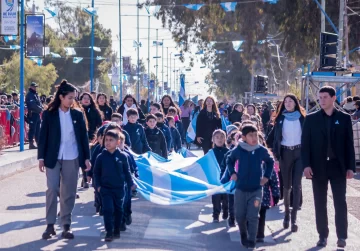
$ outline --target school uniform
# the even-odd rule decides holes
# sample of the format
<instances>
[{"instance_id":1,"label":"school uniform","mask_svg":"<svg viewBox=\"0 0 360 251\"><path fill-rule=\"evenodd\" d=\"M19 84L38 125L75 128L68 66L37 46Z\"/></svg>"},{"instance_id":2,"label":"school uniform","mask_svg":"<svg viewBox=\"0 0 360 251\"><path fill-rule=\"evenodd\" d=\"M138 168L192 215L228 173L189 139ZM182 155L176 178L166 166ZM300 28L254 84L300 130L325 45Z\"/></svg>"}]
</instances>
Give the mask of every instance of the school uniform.
<instances>
[{"instance_id":1,"label":"school uniform","mask_svg":"<svg viewBox=\"0 0 360 251\"><path fill-rule=\"evenodd\" d=\"M186 140L186 132L188 132L184 130L184 126L182 121L181 120L177 120L175 123L175 126L176 128L179 132L182 138L182 142L185 138Z\"/></svg>"},{"instance_id":2,"label":"school uniform","mask_svg":"<svg viewBox=\"0 0 360 251\"><path fill-rule=\"evenodd\" d=\"M93 175L95 164L97 158L105 148L102 145L98 144L93 151L91 157L91 170L87 172L87 176L91 177L94 184L94 179ZM102 203L101 201L101 197L98 191L95 188L94 195L94 204L97 213L100 212ZM93 188L94 186L93 184ZM102 214L101 212L100 214Z\"/></svg>"},{"instance_id":3,"label":"school uniform","mask_svg":"<svg viewBox=\"0 0 360 251\"><path fill-rule=\"evenodd\" d=\"M125 145L126 145L131 148L131 141L129 133L124 129L122 129L122 133L124 134L125 138Z\"/></svg>"},{"instance_id":4,"label":"school uniform","mask_svg":"<svg viewBox=\"0 0 360 251\"><path fill-rule=\"evenodd\" d=\"M172 143L172 139L170 130L168 126L163 123L157 123L157 127L162 131L165 137L166 142L168 151L170 151Z\"/></svg>"},{"instance_id":5,"label":"school uniform","mask_svg":"<svg viewBox=\"0 0 360 251\"><path fill-rule=\"evenodd\" d=\"M43 112L38 149L38 160L43 159L46 170L47 183L46 200L46 220L47 224L56 224L58 196L60 193L60 217L62 225L71 225L71 214L75 204L79 167L85 168L85 160L90 160L90 152L85 120L82 112L75 109L71 109L66 112L59 109L56 110Z\"/></svg>"},{"instance_id":6,"label":"school uniform","mask_svg":"<svg viewBox=\"0 0 360 251\"><path fill-rule=\"evenodd\" d=\"M145 130L146 137L150 147L153 150L151 151L167 159L168 155L167 145L166 142L164 134L162 132L159 128L155 127L154 129L150 129L148 126Z\"/></svg>"},{"instance_id":7,"label":"school uniform","mask_svg":"<svg viewBox=\"0 0 360 251\"><path fill-rule=\"evenodd\" d=\"M213 132L217 129L221 129L222 127L221 119L216 117L216 114L213 112L209 112L205 109L204 109L202 110L201 110L197 118L196 127L196 136L195 143L202 147L204 154L206 154L212 147L212 136ZM202 142L201 144L196 141L198 137L202 138Z\"/></svg>"},{"instance_id":8,"label":"school uniform","mask_svg":"<svg viewBox=\"0 0 360 251\"><path fill-rule=\"evenodd\" d=\"M102 120L101 115L98 111L94 109L89 107L83 106L87 120L88 124L88 137L91 142L95 137L95 133L98 128L102 126Z\"/></svg>"},{"instance_id":9,"label":"school uniform","mask_svg":"<svg viewBox=\"0 0 360 251\"><path fill-rule=\"evenodd\" d=\"M170 127L170 129L172 137L171 147L169 148L174 149L175 152L179 151L182 147L181 135L178 130L178 129L174 127Z\"/></svg>"},{"instance_id":10,"label":"school uniform","mask_svg":"<svg viewBox=\"0 0 360 251\"><path fill-rule=\"evenodd\" d=\"M111 107L109 105L105 104L106 105L99 105L99 109L103 112L104 117L104 121L111 121L111 118L113 111Z\"/></svg>"},{"instance_id":11,"label":"school uniform","mask_svg":"<svg viewBox=\"0 0 360 251\"><path fill-rule=\"evenodd\" d=\"M121 222L123 215L123 208L125 193L125 185L132 187L134 183L133 182L127 157L117 149L112 153L105 149L104 149L100 155L96 159L94 171L94 182L96 191L100 188L100 195L101 193L105 229L108 234L119 233Z\"/></svg>"},{"instance_id":12,"label":"school uniform","mask_svg":"<svg viewBox=\"0 0 360 251\"><path fill-rule=\"evenodd\" d=\"M141 124L137 123L133 123L135 124L129 122L123 127L125 131L129 134L131 143L131 149L137 154L142 154L151 150L147 141L144 129Z\"/></svg>"}]
</instances>

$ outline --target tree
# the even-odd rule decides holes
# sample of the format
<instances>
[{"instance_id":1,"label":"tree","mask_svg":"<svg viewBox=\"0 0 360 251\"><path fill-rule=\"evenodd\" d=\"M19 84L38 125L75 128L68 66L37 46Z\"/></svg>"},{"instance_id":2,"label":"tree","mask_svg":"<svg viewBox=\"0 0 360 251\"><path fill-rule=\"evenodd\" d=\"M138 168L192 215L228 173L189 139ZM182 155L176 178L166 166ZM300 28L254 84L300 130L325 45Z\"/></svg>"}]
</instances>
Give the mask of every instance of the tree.
<instances>
[{"instance_id":1,"label":"tree","mask_svg":"<svg viewBox=\"0 0 360 251\"><path fill-rule=\"evenodd\" d=\"M38 90L39 93L47 95L49 94L51 84L56 80L58 76L55 69L54 65L50 64L43 66L39 66L31 60L25 58L25 73L24 75L25 89L29 88L31 82L35 82L39 85ZM10 92L15 90L19 90L19 59L19 54L17 53L12 56L10 60L5 59L3 63L4 67L0 73L0 83L2 83L1 88L7 92Z\"/></svg>"}]
</instances>

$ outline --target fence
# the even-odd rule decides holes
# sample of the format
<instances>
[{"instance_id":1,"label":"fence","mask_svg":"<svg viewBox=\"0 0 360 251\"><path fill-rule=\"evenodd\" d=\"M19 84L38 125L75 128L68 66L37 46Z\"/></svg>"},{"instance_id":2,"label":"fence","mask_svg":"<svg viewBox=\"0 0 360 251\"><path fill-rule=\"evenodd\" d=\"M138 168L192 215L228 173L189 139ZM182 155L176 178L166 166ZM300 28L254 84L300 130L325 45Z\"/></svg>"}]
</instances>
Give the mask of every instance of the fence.
<instances>
[{"instance_id":1,"label":"fence","mask_svg":"<svg viewBox=\"0 0 360 251\"><path fill-rule=\"evenodd\" d=\"M0 146L7 148L10 147L14 146L19 144L20 140L20 109L16 108L14 109L0 108ZM27 138L27 126L26 124L24 128L25 136L25 141Z\"/></svg>"}]
</instances>

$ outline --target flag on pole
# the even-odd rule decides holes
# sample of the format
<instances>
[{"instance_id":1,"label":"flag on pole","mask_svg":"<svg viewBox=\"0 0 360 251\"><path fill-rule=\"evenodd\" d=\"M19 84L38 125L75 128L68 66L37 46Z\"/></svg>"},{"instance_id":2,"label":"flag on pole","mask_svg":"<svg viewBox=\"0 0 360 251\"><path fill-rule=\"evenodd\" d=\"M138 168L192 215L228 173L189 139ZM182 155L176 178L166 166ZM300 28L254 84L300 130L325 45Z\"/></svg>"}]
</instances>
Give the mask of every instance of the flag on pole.
<instances>
[{"instance_id":1,"label":"flag on pole","mask_svg":"<svg viewBox=\"0 0 360 251\"><path fill-rule=\"evenodd\" d=\"M77 64L83 60L83 58L81 57L74 57L73 59L73 63Z\"/></svg>"},{"instance_id":2,"label":"flag on pole","mask_svg":"<svg viewBox=\"0 0 360 251\"><path fill-rule=\"evenodd\" d=\"M62 57L58 54L53 52L50 52L51 56L54 58L60 58Z\"/></svg>"},{"instance_id":3,"label":"flag on pole","mask_svg":"<svg viewBox=\"0 0 360 251\"><path fill-rule=\"evenodd\" d=\"M58 9L54 7L45 7L44 9L53 17L57 16L58 12Z\"/></svg>"},{"instance_id":4,"label":"flag on pole","mask_svg":"<svg viewBox=\"0 0 360 251\"><path fill-rule=\"evenodd\" d=\"M220 3L221 7L223 8L225 12L235 11L235 10L237 3L238 2L223 2L225 3Z\"/></svg>"},{"instance_id":5,"label":"flag on pole","mask_svg":"<svg viewBox=\"0 0 360 251\"><path fill-rule=\"evenodd\" d=\"M145 8L148 14L151 15L156 16L157 13L158 15L159 10L160 12L161 6L159 5L155 5L151 6L145 6Z\"/></svg>"},{"instance_id":6,"label":"flag on pole","mask_svg":"<svg viewBox=\"0 0 360 251\"><path fill-rule=\"evenodd\" d=\"M197 118L199 114L199 112L195 112L193 116L190 124L186 133L186 139L187 143L190 143L195 141L196 135L196 124Z\"/></svg>"},{"instance_id":7,"label":"flag on pole","mask_svg":"<svg viewBox=\"0 0 360 251\"><path fill-rule=\"evenodd\" d=\"M179 101L179 106L180 106L184 103L186 99L185 88L185 74L181 74L180 77L180 84Z\"/></svg>"},{"instance_id":8,"label":"flag on pole","mask_svg":"<svg viewBox=\"0 0 360 251\"><path fill-rule=\"evenodd\" d=\"M243 41L232 41L233 46L234 50L238 52L242 51L240 48L243 43Z\"/></svg>"}]
</instances>

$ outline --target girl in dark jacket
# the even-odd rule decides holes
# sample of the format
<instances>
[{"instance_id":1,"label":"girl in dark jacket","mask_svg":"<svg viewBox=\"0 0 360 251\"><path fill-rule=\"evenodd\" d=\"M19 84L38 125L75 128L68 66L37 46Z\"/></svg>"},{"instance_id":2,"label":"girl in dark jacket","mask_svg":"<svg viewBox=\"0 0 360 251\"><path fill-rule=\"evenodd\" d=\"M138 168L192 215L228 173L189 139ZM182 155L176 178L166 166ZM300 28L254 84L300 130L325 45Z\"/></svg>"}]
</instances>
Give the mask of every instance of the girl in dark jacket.
<instances>
[{"instance_id":1,"label":"girl in dark jacket","mask_svg":"<svg viewBox=\"0 0 360 251\"><path fill-rule=\"evenodd\" d=\"M132 95L128 94L129 95L126 95L120 107L118 108L117 113L120 113L123 117L123 125L125 126L128 122L127 116L126 112L131 108L137 109L139 117L138 121L140 124L144 124L145 122L145 116L139 106L135 99Z\"/></svg>"},{"instance_id":2,"label":"girl in dark jacket","mask_svg":"<svg viewBox=\"0 0 360 251\"><path fill-rule=\"evenodd\" d=\"M291 232L297 232L298 228L296 221L297 219L297 211L299 210L301 197L301 182L303 171L301 161L301 141L302 127L305 117L305 111L300 105L298 100L295 95L289 94L285 96L276 116L274 127L269 136L271 144L271 139L273 136L273 141L272 150L275 157L280 163L280 167L283 185L283 192L285 211L285 215L283 223L284 229L289 228L289 223L291 219ZM293 207L290 213L291 191L293 194Z\"/></svg>"},{"instance_id":3,"label":"girl in dark jacket","mask_svg":"<svg viewBox=\"0 0 360 251\"><path fill-rule=\"evenodd\" d=\"M102 121L103 115L92 97L89 93L85 92L80 97L80 101L82 106L85 111L86 116L88 124L88 135L89 141L92 141L95 137L95 132L96 132L98 128L102 126Z\"/></svg>"},{"instance_id":4,"label":"girl in dark jacket","mask_svg":"<svg viewBox=\"0 0 360 251\"><path fill-rule=\"evenodd\" d=\"M242 121L241 118L244 112L244 108L243 104L239 103L236 103L234 106L232 111L229 116L229 120L232 124L236 122L240 122Z\"/></svg>"},{"instance_id":5,"label":"girl in dark jacket","mask_svg":"<svg viewBox=\"0 0 360 251\"><path fill-rule=\"evenodd\" d=\"M174 107L176 108L178 112L177 112L179 115L180 117L181 112L179 107L174 103L170 95L164 95L162 98L161 103L162 109L165 116L168 114L168 111L170 107Z\"/></svg>"},{"instance_id":6,"label":"girl in dark jacket","mask_svg":"<svg viewBox=\"0 0 360 251\"><path fill-rule=\"evenodd\" d=\"M196 129L196 141L198 145L202 147L204 154L206 154L212 147L212 136L213 132L217 129L221 129L222 125L219 111L216 105L214 98L209 95L205 100L202 109L199 114L197 118Z\"/></svg>"},{"instance_id":7,"label":"girl in dark jacket","mask_svg":"<svg viewBox=\"0 0 360 251\"><path fill-rule=\"evenodd\" d=\"M111 116L113 112L111 107L109 106L106 94L104 93L100 93L97 95L97 99L96 101L99 108L103 113L104 117L104 121L111 121Z\"/></svg>"}]
</instances>

